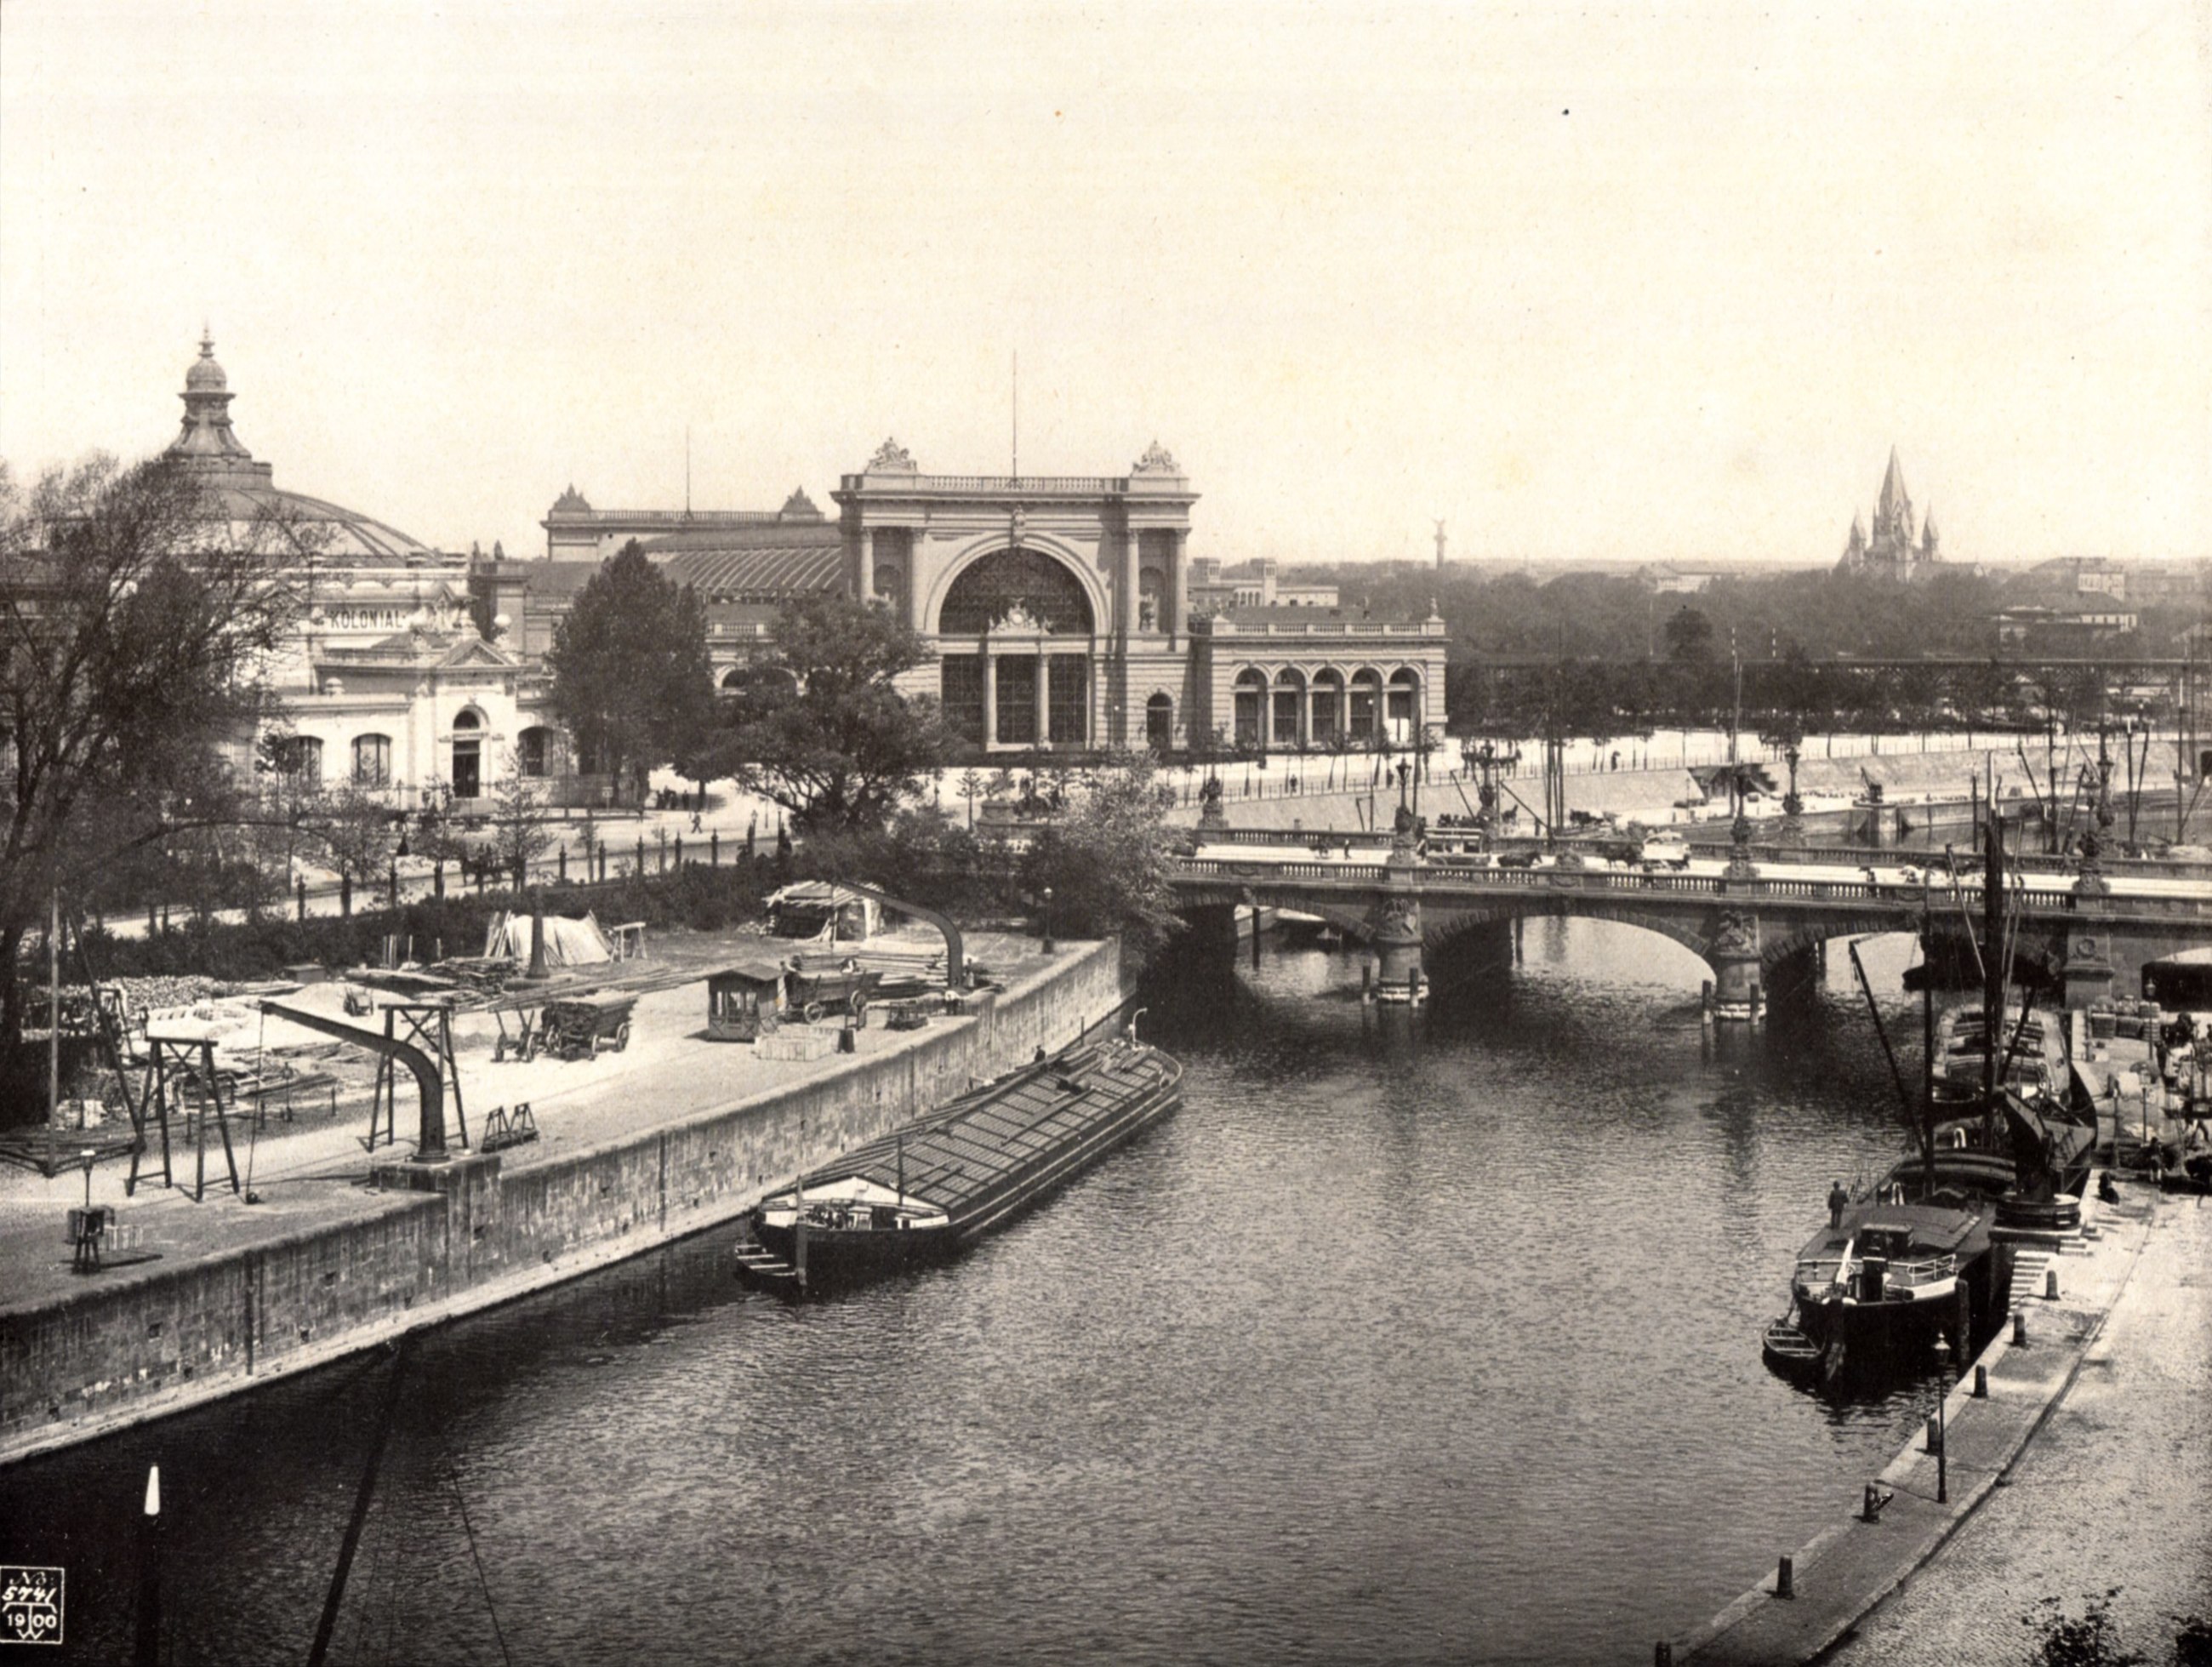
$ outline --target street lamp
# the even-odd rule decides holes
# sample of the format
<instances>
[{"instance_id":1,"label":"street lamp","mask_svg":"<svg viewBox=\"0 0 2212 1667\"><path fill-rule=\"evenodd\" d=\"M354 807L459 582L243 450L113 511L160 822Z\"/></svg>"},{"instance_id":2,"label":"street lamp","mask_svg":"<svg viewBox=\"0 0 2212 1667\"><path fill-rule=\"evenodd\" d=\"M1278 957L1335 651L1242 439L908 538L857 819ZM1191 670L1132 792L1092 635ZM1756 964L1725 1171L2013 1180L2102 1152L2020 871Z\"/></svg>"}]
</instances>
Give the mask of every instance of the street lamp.
<instances>
[{"instance_id":1,"label":"street lamp","mask_svg":"<svg viewBox=\"0 0 2212 1667\"><path fill-rule=\"evenodd\" d=\"M1042 888L1042 895L1043 909L1041 952L1048 955L1054 953L1056 949L1052 933L1051 915L1053 889L1048 885Z\"/></svg>"},{"instance_id":2,"label":"street lamp","mask_svg":"<svg viewBox=\"0 0 2212 1667\"><path fill-rule=\"evenodd\" d=\"M1948 1505L1948 1472L1947 1406L1951 1383L1949 1370L1953 1350L1947 1336L1939 1332L1935 1345L1939 1371L1939 1383L1935 1445L1938 1464L1937 1503Z\"/></svg>"}]
</instances>

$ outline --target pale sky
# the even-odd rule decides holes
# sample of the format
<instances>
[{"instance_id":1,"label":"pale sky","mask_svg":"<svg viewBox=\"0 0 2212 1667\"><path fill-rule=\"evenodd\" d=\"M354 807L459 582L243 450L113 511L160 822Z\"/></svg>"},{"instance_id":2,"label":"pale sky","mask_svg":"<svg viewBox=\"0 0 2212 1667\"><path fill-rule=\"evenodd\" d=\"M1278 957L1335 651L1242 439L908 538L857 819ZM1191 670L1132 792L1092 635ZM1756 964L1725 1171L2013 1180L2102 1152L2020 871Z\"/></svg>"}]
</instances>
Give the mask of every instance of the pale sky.
<instances>
[{"instance_id":1,"label":"pale sky","mask_svg":"<svg viewBox=\"0 0 2212 1667\"><path fill-rule=\"evenodd\" d=\"M1198 489L1193 553L1304 560L1430 556L1432 517L1449 520L1454 557L1833 560L1894 446L1954 559L2212 556L2212 4L1674 5L1627 9L1480 6L362 3L10 0L0 11L0 451L19 471L99 447L137 456L167 444L204 320L229 376L238 432L283 486L339 501L441 546L542 553L538 520L571 480L599 507L681 507L688 423L697 508L775 508L799 484L819 502L890 434L939 473L1006 471L1011 355L1020 353L1023 472L1120 473L1157 436Z\"/></svg>"}]
</instances>

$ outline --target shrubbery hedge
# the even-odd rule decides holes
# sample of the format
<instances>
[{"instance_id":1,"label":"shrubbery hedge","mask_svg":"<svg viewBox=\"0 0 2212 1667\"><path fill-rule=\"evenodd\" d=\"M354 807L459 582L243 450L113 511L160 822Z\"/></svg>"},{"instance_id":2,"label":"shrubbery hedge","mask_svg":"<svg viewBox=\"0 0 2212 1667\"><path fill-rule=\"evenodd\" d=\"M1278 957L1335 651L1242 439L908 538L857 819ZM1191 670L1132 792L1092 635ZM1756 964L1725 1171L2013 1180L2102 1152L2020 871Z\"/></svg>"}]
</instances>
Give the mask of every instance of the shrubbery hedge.
<instances>
[{"instance_id":1,"label":"shrubbery hedge","mask_svg":"<svg viewBox=\"0 0 2212 1667\"><path fill-rule=\"evenodd\" d=\"M333 968L380 963L387 937L412 938L416 958L428 960L441 947L447 957L479 954L493 917L508 910L527 909L527 896L509 891L450 895L337 917L312 916L305 921L272 915L240 922L191 922L149 936L118 937L95 928L85 934L94 967L102 977L199 974L233 983L275 978L289 965L313 963ZM547 913L580 917L588 910L605 926L639 920L657 929L719 930L760 917L762 898L780 882L772 862L741 861L714 868L692 863L665 874L629 878L593 885L548 885L544 892Z\"/></svg>"}]
</instances>

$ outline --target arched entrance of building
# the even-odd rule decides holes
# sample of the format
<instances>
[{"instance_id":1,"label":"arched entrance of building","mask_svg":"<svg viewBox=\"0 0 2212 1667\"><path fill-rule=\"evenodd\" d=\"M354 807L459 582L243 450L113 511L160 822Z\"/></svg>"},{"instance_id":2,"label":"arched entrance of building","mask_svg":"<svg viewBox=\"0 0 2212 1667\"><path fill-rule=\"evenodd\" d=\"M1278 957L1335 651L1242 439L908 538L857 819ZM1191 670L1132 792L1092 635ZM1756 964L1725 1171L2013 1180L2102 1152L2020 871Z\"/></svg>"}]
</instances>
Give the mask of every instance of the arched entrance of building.
<instances>
[{"instance_id":1,"label":"arched entrance of building","mask_svg":"<svg viewBox=\"0 0 2212 1667\"><path fill-rule=\"evenodd\" d=\"M1264 672L1249 666L1238 673L1233 690L1233 740L1238 746L1256 749L1264 745L1263 721L1267 684Z\"/></svg>"},{"instance_id":2,"label":"arched entrance of building","mask_svg":"<svg viewBox=\"0 0 2212 1667\"><path fill-rule=\"evenodd\" d=\"M1312 681L1310 743L1322 748L1333 745L1343 732L1345 683L1342 673L1331 668L1316 672Z\"/></svg>"},{"instance_id":3,"label":"arched entrance of building","mask_svg":"<svg viewBox=\"0 0 2212 1667\"><path fill-rule=\"evenodd\" d=\"M1353 673L1349 691L1348 732L1354 745L1372 745L1379 735L1382 683L1379 672L1367 667Z\"/></svg>"},{"instance_id":4,"label":"arched entrance of building","mask_svg":"<svg viewBox=\"0 0 2212 1667\"><path fill-rule=\"evenodd\" d=\"M940 665L941 705L945 720L960 740L976 747L1084 746L1091 742L1091 648L1096 618L1082 581L1068 566L1048 552L1017 545L987 553L958 575L945 593L936 624L940 639L975 638L975 654L945 653Z\"/></svg>"},{"instance_id":5,"label":"arched entrance of building","mask_svg":"<svg viewBox=\"0 0 2212 1667\"><path fill-rule=\"evenodd\" d=\"M1297 668L1285 666L1277 672L1272 699L1271 740L1273 745L1283 750L1295 750L1303 745L1306 682L1304 673Z\"/></svg>"},{"instance_id":6,"label":"arched entrance of building","mask_svg":"<svg viewBox=\"0 0 2212 1667\"><path fill-rule=\"evenodd\" d=\"M1155 752L1163 755L1171 750L1173 739L1173 699L1165 693L1154 693L1147 702L1146 710L1146 734L1147 746Z\"/></svg>"},{"instance_id":7,"label":"arched entrance of building","mask_svg":"<svg viewBox=\"0 0 2212 1667\"><path fill-rule=\"evenodd\" d=\"M454 797L461 799L474 799L482 795L483 786L482 765L482 718L472 709L465 709L454 716L450 779Z\"/></svg>"},{"instance_id":8,"label":"arched entrance of building","mask_svg":"<svg viewBox=\"0 0 2212 1667\"><path fill-rule=\"evenodd\" d=\"M1393 672L1388 690L1388 722L1389 740L1395 745L1409 745L1418 738L1422 727L1422 704L1419 674L1410 668L1401 668Z\"/></svg>"}]
</instances>

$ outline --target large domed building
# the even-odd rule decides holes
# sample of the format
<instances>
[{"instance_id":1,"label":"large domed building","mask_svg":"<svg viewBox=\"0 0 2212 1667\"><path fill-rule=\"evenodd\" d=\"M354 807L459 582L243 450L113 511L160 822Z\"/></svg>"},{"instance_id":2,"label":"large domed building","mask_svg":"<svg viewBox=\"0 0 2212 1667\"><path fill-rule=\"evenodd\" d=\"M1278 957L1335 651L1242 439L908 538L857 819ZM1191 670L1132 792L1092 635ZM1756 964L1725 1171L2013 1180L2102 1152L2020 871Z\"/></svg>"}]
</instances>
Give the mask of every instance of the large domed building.
<instances>
[{"instance_id":1,"label":"large domed building","mask_svg":"<svg viewBox=\"0 0 2212 1667\"><path fill-rule=\"evenodd\" d=\"M297 636L270 672L284 709L274 749L305 787L350 785L410 807L447 790L459 800L483 799L508 771L543 776L566 773L564 738L544 715L544 678L511 652L479 634L471 612L467 555L442 552L374 517L276 486L271 464L256 459L232 426L228 380L206 335L185 378L183 426L165 455L198 477L211 514L228 524L228 538L261 548L292 572L303 596Z\"/></svg>"}]
</instances>

